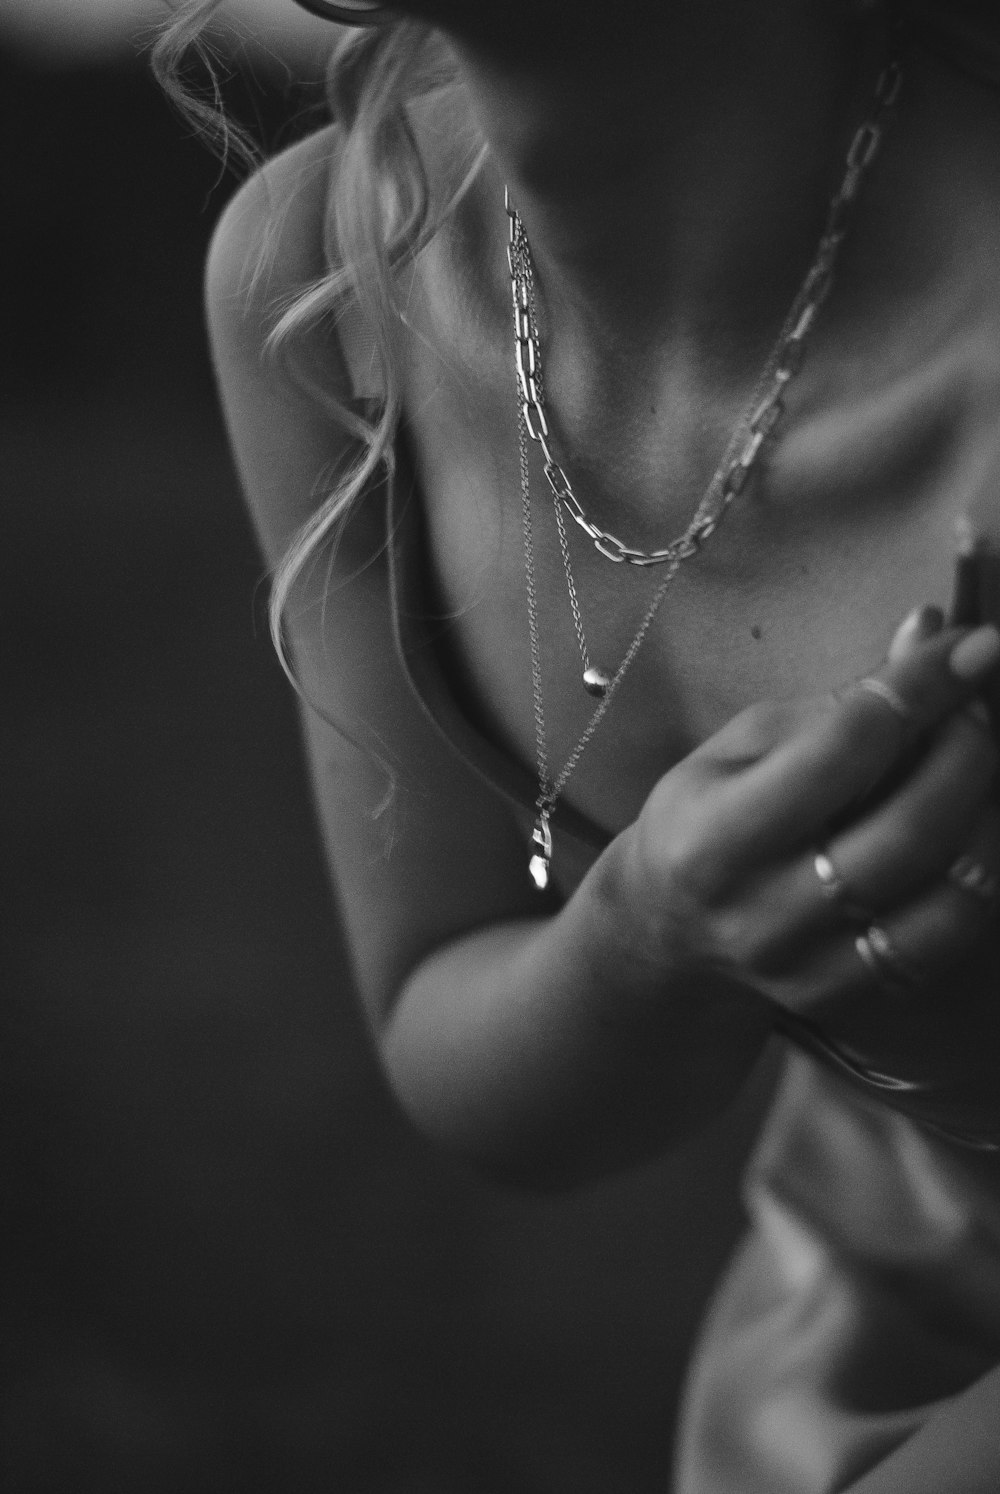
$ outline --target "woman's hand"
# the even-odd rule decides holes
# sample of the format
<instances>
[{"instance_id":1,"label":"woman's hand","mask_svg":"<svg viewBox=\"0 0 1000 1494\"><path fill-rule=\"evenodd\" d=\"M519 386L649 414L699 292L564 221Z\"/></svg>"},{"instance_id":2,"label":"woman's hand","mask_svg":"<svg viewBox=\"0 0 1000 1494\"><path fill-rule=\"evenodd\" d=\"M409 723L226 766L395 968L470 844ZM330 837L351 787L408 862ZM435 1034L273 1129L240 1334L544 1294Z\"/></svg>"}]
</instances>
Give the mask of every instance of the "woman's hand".
<instances>
[{"instance_id":1,"label":"woman's hand","mask_svg":"<svg viewBox=\"0 0 1000 1494\"><path fill-rule=\"evenodd\" d=\"M945 629L929 611L906 620L878 674L830 696L750 707L661 780L628 835L630 901L653 959L658 948L754 989L796 1016L820 1021L850 1010L866 1033L889 991L933 993L952 980L957 965L982 963L997 938L996 879L1000 874L1000 814L992 797L999 756L976 693L1000 661L1000 638L995 629Z\"/></svg>"}]
</instances>

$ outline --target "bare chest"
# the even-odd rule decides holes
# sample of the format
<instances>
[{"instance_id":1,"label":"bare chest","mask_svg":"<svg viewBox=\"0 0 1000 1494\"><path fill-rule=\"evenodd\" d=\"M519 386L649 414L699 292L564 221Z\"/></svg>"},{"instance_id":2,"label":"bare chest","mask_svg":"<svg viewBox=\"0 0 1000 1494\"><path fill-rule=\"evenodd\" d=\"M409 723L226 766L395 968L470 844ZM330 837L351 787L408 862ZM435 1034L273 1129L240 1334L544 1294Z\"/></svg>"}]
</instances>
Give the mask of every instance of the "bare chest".
<instances>
[{"instance_id":1,"label":"bare chest","mask_svg":"<svg viewBox=\"0 0 1000 1494\"><path fill-rule=\"evenodd\" d=\"M449 620L447 641L457 689L483 731L536 773L541 746L551 780L577 755L563 791L567 801L611 833L632 820L657 779L689 751L753 701L826 692L877 666L902 616L919 603L947 604L951 583L954 524L958 514L982 497L986 473L1000 468L1000 446L991 454L989 428L965 440L945 421L934 447L918 452L898 442L891 451L868 431L841 430L830 451L807 420L775 452L708 544L664 586L664 572L613 565L569 522L564 549L544 479L534 466L530 486L530 565L526 565L524 513L515 455L484 442L481 460L467 448L455 462L439 444L420 475L435 493L427 504L430 559L438 595ZM631 648L633 657L602 720L592 729L596 701L582 685L586 662L613 676ZM683 527L690 498L665 492L665 542ZM638 648L634 642L655 604L655 613Z\"/></svg>"},{"instance_id":2,"label":"bare chest","mask_svg":"<svg viewBox=\"0 0 1000 1494\"><path fill-rule=\"evenodd\" d=\"M992 370L996 361L971 322L944 317L893 352L864 334L859 343L831 337L795 384L795 401L750 485L731 507L712 540L663 587L664 573L608 562L570 521L562 542L536 447L531 447L527 507L520 482L513 374L495 343L442 327L440 311L413 345L405 396L428 537L427 561L441 610L447 617L446 646L457 692L483 732L534 774L542 748L551 781L573 760L563 797L612 834L632 820L659 776L752 702L826 692L876 667L902 617L919 603L947 604L952 580L955 521L969 507L1000 535L1000 381ZM666 458L630 487L650 531L634 534L612 432L603 464L599 447L576 490L593 517L630 543L664 545L684 530L728 431L695 411L660 444ZM587 661L612 677L628 655L632 660L599 724L582 679Z\"/></svg>"}]
</instances>

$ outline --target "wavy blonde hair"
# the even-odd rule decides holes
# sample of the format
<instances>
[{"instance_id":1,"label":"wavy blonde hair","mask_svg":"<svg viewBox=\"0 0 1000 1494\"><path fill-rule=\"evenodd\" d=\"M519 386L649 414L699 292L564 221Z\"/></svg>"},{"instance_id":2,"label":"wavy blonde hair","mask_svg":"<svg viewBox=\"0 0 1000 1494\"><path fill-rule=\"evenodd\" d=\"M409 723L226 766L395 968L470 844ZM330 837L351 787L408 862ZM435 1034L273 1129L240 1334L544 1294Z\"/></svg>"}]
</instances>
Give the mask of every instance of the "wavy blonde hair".
<instances>
[{"instance_id":1,"label":"wavy blonde hair","mask_svg":"<svg viewBox=\"0 0 1000 1494\"><path fill-rule=\"evenodd\" d=\"M402 20L385 26L345 30L327 68L326 91L330 113L341 129L342 148L324 219L324 274L298 290L290 302L275 305L267 352L286 356L321 322L338 319L351 304L358 309L371 335L375 371L382 394L376 409L361 413L298 371L297 377L354 438L355 454L274 570L269 609L271 636L284 669L296 686L282 625L295 582L357 500L394 473L393 443L401 412L401 391L394 348L400 313L396 292L397 271L431 238L471 181L484 155L481 146L470 156L458 187L438 203L414 136L409 110L415 102L445 87L458 87L453 58L439 34L423 23ZM258 164L260 155L250 137L225 116L210 25L226 0L171 0L173 13L151 51L154 70L165 91L224 157L233 156L248 167ZM251 283L257 284L268 260L268 238L265 234ZM193 57L208 85L192 86L185 70Z\"/></svg>"}]
</instances>

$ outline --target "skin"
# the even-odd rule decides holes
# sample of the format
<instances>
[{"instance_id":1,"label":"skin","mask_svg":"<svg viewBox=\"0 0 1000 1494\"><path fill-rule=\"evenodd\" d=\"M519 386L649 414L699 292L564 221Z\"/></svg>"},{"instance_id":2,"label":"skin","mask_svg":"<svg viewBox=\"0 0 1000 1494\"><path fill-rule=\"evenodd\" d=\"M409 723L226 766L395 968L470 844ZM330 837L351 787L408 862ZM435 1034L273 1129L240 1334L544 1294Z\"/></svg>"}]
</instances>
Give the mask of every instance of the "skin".
<instances>
[{"instance_id":1,"label":"skin","mask_svg":"<svg viewBox=\"0 0 1000 1494\"><path fill-rule=\"evenodd\" d=\"M649 1157L719 1112L746 1078L782 1009L811 1017L888 1072L949 1046L981 1059L1000 971L995 917L944 879L961 852L1000 867L991 734L963 708L993 677L996 634L984 634L978 672L952 665L962 633L925 614L891 639L913 604L948 600L954 519L975 502L981 528L997 530L998 279L992 250L1000 224L1000 117L993 99L917 53L885 148L861 195L837 279L762 483L676 581L609 718L586 751L565 796L613 837L599 856L555 834L560 904L540 908L526 881L526 823L456 763L417 709L398 670L389 624L382 507L370 502L351 521L332 563L303 585L289 622L305 690L358 744L306 711L304 725L319 809L366 1007L389 1080L419 1126L496 1173L531 1185L558 1185ZM627 8L611 30L590 7L446 6L399 6L447 27L490 158L453 219L408 273L401 349L406 417L455 669L485 731L529 768L534 761L502 200L506 180L527 224L542 297L546 383L560 451L590 512L629 542L653 546L683 529L741 411L811 255L851 129L865 111L886 38L827 0ZM219 377L236 455L265 553L275 562L313 506L320 477L343 457L349 438L260 357L270 301L319 273L326 173L338 143L327 131L276 162L235 200L217 234L209 275L209 310ZM588 717L553 525L537 522L546 731L561 762ZM922 979L905 1025L894 1020L811 866L820 842ZM574 540L574 566L595 657L620 658L656 580L626 576ZM284 216L273 273L247 305L242 274L248 240L275 206ZM914 720L905 731L884 701L847 683L876 671L907 700ZM309 354L331 391L350 388L342 354L327 336ZM401 777L394 820L381 813L387 760ZM447 153L432 113L419 124L429 155ZM917 738L922 759L872 801Z\"/></svg>"}]
</instances>

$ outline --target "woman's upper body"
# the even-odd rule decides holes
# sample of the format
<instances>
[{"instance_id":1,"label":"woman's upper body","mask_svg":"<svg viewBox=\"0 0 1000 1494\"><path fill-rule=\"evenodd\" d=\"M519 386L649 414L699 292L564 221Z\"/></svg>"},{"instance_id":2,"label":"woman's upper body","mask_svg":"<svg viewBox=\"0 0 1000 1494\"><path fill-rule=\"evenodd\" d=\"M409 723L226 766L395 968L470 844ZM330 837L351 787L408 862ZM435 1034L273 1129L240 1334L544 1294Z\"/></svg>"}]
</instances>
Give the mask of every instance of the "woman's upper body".
<instances>
[{"instance_id":1,"label":"woman's upper body","mask_svg":"<svg viewBox=\"0 0 1000 1494\"><path fill-rule=\"evenodd\" d=\"M565 787L564 803L595 828L590 846L554 827L557 892L540 902L526 875L530 798L520 814L453 756L409 689L394 630L384 503L371 496L298 580L285 620L309 708L304 717L317 799L363 993L393 1086L421 1125L500 1172L541 1181L588 1173L652 1153L726 1104L784 1011L815 1018L881 1068L914 1069L945 1047L958 1068L1000 1035L983 1024L984 999L997 989L996 921L945 879L963 851L990 866L1000 862L988 735L960 709L985 678L948 669L959 634L912 626L882 665L898 622L916 603L948 603L955 519L972 507L982 528L1000 533L1000 258L1000 102L921 45L907 44L902 93L852 213L834 284L763 470L695 560L680 569L620 691ZM466 7L414 2L399 10L441 24L458 59L464 86L424 101L412 122L433 181L461 177L473 140L486 140L485 162L438 232L399 273L402 425L447 674L478 732L531 775L539 718L527 611L504 183L526 223L539 285L547 402L559 455L598 524L647 549L683 532L745 407L814 250L846 147L869 102L889 36L878 15L861 25L838 0L623 6L612 27L592 4ZM325 225L341 137L327 129L268 166L228 209L213 250L208 296L217 369L239 466L266 554L275 564L352 452L351 432L263 353L273 307L328 271ZM555 768L568 757L590 715L546 481L531 449L541 713ZM903 1034L813 870L812 849L835 832L839 870L868 900L922 976ZM573 566L592 654L621 659L659 579L609 562L572 536ZM314 380L347 406L365 387L364 355L323 322L300 351ZM880 807L864 797L899 759L906 730L872 691L837 689L879 670L935 745ZM247 297L247 259L266 222L276 234L271 265Z\"/></svg>"}]
</instances>

